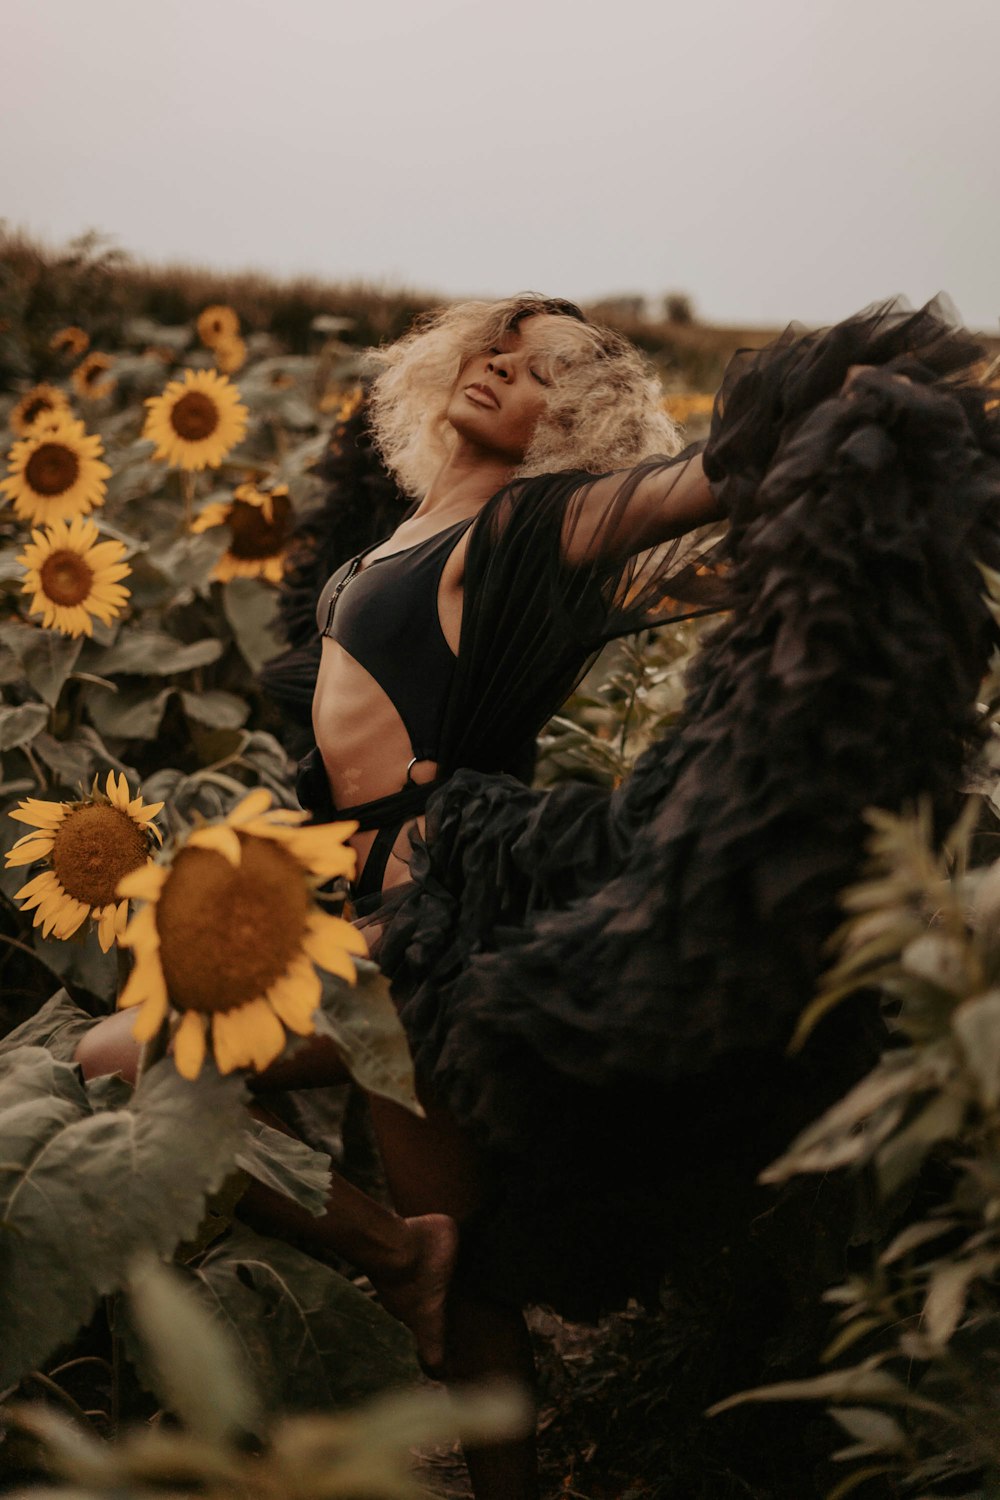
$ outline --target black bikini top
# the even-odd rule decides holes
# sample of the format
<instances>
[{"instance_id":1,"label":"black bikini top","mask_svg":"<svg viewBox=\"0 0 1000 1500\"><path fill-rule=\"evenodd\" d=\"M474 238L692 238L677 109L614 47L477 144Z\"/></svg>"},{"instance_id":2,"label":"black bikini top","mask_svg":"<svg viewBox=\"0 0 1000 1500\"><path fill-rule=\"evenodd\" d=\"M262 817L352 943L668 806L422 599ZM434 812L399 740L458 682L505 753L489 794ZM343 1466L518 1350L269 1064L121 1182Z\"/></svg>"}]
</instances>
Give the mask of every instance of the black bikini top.
<instances>
[{"instance_id":1,"label":"black bikini top","mask_svg":"<svg viewBox=\"0 0 1000 1500\"><path fill-rule=\"evenodd\" d=\"M438 612L438 587L446 560L474 518L467 518L419 543L361 565L372 546L330 576L317 605L317 624L322 636L333 639L379 683L398 712L409 735L414 760L437 760L437 743L456 658L443 635Z\"/></svg>"}]
</instances>

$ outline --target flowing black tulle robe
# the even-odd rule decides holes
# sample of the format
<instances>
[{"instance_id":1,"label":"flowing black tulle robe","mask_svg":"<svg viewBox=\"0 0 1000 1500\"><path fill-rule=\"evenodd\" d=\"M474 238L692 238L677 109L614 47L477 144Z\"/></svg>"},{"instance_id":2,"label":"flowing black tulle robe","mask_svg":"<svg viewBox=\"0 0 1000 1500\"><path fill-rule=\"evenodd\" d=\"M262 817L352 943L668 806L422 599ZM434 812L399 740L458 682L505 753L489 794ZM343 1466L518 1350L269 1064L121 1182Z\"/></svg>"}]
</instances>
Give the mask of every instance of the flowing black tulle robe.
<instances>
[{"instance_id":1,"label":"flowing black tulle robe","mask_svg":"<svg viewBox=\"0 0 1000 1500\"><path fill-rule=\"evenodd\" d=\"M388 898L381 961L393 984L421 1078L480 1143L491 1167L489 1195L468 1238L464 1272L494 1296L549 1303L570 1316L591 1317L633 1295L652 1297L662 1266L683 1261L715 1213L719 1232L752 1205L754 1174L851 1079L867 1044L856 1012L821 1026L803 1060L788 1061L784 1047L819 975L840 892L859 872L867 806L898 809L927 792L943 822L954 811L975 696L994 636L976 560L1000 567L1000 419L974 368L982 353L940 300L917 312L887 302L820 334L790 330L766 350L737 355L725 376L702 461L731 525L722 539L701 535L632 556L626 546L642 473L677 470L694 452L628 470L601 519L602 555L581 568L563 563L592 476L566 473L517 482L492 498L472 529L460 650L440 754L449 781L431 800L408 886ZM726 606L728 611L693 663L683 718L671 736L648 751L615 794L573 784L536 792L507 773L607 639L682 614ZM852 365L875 365L846 395L841 388Z\"/></svg>"}]
</instances>

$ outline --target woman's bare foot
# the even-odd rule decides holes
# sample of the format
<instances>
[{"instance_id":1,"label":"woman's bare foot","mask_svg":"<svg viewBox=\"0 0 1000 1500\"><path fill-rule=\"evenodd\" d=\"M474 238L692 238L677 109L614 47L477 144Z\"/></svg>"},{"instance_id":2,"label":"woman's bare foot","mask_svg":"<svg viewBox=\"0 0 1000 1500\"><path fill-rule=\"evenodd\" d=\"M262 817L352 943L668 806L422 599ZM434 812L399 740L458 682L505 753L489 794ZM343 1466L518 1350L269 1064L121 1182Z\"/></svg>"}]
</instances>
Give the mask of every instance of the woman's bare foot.
<instances>
[{"instance_id":1,"label":"woman's bare foot","mask_svg":"<svg viewBox=\"0 0 1000 1500\"><path fill-rule=\"evenodd\" d=\"M411 1249L407 1262L401 1270L369 1276L387 1311L409 1328L416 1342L418 1357L427 1374L436 1375L443 1369L445 1354L445 1313L447 1296L458 1252L458 1227L454 1219L444 1214L430 1214L405 1219Z\"/></svg>"}]
</instances>

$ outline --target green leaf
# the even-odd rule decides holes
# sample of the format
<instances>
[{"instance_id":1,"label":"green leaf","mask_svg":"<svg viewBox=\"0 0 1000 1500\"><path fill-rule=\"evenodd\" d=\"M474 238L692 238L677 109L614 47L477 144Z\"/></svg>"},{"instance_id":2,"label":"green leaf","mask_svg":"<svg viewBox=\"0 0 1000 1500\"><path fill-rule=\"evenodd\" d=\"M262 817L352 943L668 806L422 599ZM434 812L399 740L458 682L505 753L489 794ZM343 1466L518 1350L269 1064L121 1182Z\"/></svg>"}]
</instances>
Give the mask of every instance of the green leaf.
<instances>
[{"instance_id":1,"label":"green leaf","mask_svg":"<svg viewBox=\"0 0 1000 1500\"><path fill-rule=\"evenodd\" d=\"M215 729L237 730L245 723L250 711L249 704L236 694L224 691L207 691L198 693L185 691L180 694L185 714L197 723Z\"/></svg>"},{"instance_id":2,"label":"green leaf","mask_svg":"<svg viewBox=\"0 0 1000 1500\"><path fill-rule=\"evenodd\" d=\"M366 1090L393 1100L417 1114L423 1113L416 1096L412 1059L406 1037L391 995L388 982L374 964L358 962L358 981L353 987L335 976L326 976L321 1005L315 1016L316 1032L331 1038L337 1043L351 1076Z\"/></svg>"},{"instance_id":3,"label":"green leaf","mask_svg":"<svg viewBox=\"0 0 1000 1500\"><path fill-rule=\"evenodd\" d=\"M57 740L50 733L44 732L37 735L33 743L33 751L64 786L86 788L92 779L95 763L94 749L78 739L66 742Z\"/></svg>"},{"instance_id":4,"label":"green leaf","mask_svg":"<svg viewBox=\"0 0 1000 1500\"><path fill-rule=\"evenodd\" d=\"M75 1004L64 988L55 992L35 1014L23 1022L0 1041L0 1057L22 1047L46 1048L57 1060L67 1063L72 1062L74 1051L82 1036L95 1026L94 1018Z\"/></svg>"},{"instance_id":5,"label":"green leaf","mask_svg":"<svg viewBox=\"0 0 1000 1500\"><path fill-rule=\"evenodd\" d=\"M70 637L53 630L38 629L22 654L22 668L29 684L48 705L55 706L63 686L75 665L83 644L83 637Z\"/></svg>"},{"instance_id":6,"label":"green leaf","mask_svg":"<svg viewBox=\"0 0 1000 1500\"><path fill-rule=\"evenodd\" d=\"M234 1333L269 1407L279 1406L298 1411L348 1406L386 1387L411 1383L418 1376L410 1334L360 1290L329 1267L285 1243L258 1236L236 1224L226 1239L210 1251L193 1275L217 1315Z\"/></svg>"},{"instance_id":7,"label":"green leaf","mask_svg":"<svg viewBox=\"0 0 1000 1500\"><path fill-rule=\"evenodd\" d=\"M285 649L284 643L276 632L275 624L277 593L273 586L251 579L234 579L222 587L224 613L232 629L237 646L251 670L256 674L267 661Z\"/></svg>"},{"instance_id":8,"label":"green leaf","mask_svg":"<svg viewBox=\"0 0 1000 1500\"><path fill-rule=\"evenodd\" d=\"M155 1392L189 1431L211 1443L222 1444L254 1428L260 1419L260 1403L239 1358L239 1346L228 1329L207 1310L203 1299L186 1279L147 1255L134 1261L128 1283L130 1312L149 1359Z\"/></svg>"},{"instance_id":9,"label":"green leaf","mask_svg":"<svg viewBox=\"0 0 1000 1500\"><path fill-rule=\"evenodd\" d=\"M94 725L102 735L117 736L128 739L152 740L158 733L172 688L165 688L153 696L143 689L122 690L115 694L96 689L88 698L87 708Z\"/></svg>"},{"instance_id":10,"label":"green leaf","mask_svg":"<svg viewBox=\"0 0 1000 1500\"><path fill-rule=\"evenodd\" d=\"M223 642L213 638L208 638L185 645L165 632L136 629L124 633L114 646L108 649L100 659L100 669L103 675L118 673L165 676L185 671L217 661L224 652Z\"/></svg>"},{"instance_id":11,"label":"green leaf","mask_svg":"<svg viewBox=\"0 0 1000 1500\"><path fill-rule=\"evenodd\" d=\"M207 1195L219 1187L230 1171L242 1138L244 1086L240 1078L222 1079L207 1067L194 1083L180 1078L170 1060L160 1062L145 1076L129 1108L94 1113L75 1068L58 1062L46 1051L28 1047L0 1058L0 1138L4 1169L0 1179L0 1384L9 1385L40 1363L90 1318L99 1297L123 1287L132 1257L144 1248L165 1256L198 1228Z\"/></svg>"},{"instance_id":12,"label":"green leaf","mask_svg":"<svg viewBox=\"0 0 1000 1500\"><path fill-rule=\"evenodd\" d=\"M29 742L48 724L49 710L41 703L26 703L15 707L0 707L0 753Z\"/></svg>"},{"instance_id":13,"label":"green leaf","mask_svg":"<svg viewBox=\"0 0 1000 1500\"><path fill-rule=\"evenodd\" d=\"M236 1165L264 1185L289 1198L318 1217L324 1213L330 1188L331 1157L327 1153L313 1149L304 1142L253 1117L247 1125L244 1141L235 1158Z\"/></svg>"}]
</instances>

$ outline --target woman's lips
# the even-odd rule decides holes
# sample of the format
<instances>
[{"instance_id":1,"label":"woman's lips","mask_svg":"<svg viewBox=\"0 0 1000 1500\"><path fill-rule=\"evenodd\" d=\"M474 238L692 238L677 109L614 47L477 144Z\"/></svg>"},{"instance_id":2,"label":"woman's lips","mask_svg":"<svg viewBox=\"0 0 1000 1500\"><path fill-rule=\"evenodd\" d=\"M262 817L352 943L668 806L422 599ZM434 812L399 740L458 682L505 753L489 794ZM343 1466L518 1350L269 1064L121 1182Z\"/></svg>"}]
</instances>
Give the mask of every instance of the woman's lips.
<instances>
[{"instance_id":1,"label":"woman's lips","mask_svg":"<svg viewBox=\"0 0 1000 1500\"><path fill-rule=\"evenodd\" d=\"M465 394L477 404L487 405L499 410L499 401L489 389L481 385L474 384L465 388Z\"/></svg>"}]
</instances>

